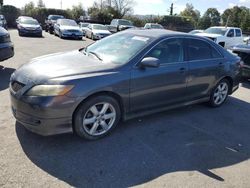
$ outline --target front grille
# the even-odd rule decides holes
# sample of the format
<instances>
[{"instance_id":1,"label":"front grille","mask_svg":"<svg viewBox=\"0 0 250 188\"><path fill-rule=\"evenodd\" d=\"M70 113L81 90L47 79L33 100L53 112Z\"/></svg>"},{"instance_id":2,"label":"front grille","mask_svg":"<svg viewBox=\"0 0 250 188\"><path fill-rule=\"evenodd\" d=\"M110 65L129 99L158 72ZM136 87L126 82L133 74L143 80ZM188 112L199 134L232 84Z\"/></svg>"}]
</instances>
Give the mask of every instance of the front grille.
<instances>
[{"instance_id":1,"label":"front grille","mask_svg":"<svg viewBox=\"0 0 250 188\"><path fill-rule=\"evenodd\" d=\"M0 43L5 43L10 42L10 38L9 34L7 35L0 36Z\"/></svg>"},{"instance_id":2,"label":"front grille","mask_svg":"<svg viewBox=\"0 0 250 188\"><path fill-rule=\"evenodd\" d=\"M80 32L77 30L68 30L68 32L75 33Z\"/></svg>"},{"instance_id":3,"label":"front grille","mask_svg":"<svg viewBox=\"0 0 250 188\"><path fill-rule=\"evenodd\" d=\"M14 92L17 92L22 89L25 85L25 84L15 81L14 80L11 84L11 87Z\"/></svg>"}]
</instances>

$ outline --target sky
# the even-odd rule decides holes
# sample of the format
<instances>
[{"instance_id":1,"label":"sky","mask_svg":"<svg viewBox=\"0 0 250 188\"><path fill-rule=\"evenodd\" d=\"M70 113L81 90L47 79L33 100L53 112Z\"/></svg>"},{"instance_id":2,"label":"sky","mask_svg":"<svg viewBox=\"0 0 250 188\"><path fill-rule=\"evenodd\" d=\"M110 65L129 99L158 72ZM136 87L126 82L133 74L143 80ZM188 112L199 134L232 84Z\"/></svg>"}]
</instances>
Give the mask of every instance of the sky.
<instances>
[{"instance_id":1,"label":"sky","mask_svg":"<svg viewBox=\"0 0 250 188\"><path fill-rule=\"evenodd\" d=\"M193 4L194 8L198 10L203 14L208 8L217 8L222 14L225 9L230 8L236 5L241 6L245 6L249 8L250 8L250 0L195 0L140 0L134 0L135 4L133 5L134 9L134 14L147 15L164 15L169 14L169 8L172 2L173 4L174 2L174 14L177 13L177 14L184 9L185 9L186 3L190 3ZM74 5L81 3L83 4L84 8L88 8L89 7L93 4L94 0L62 0L62 8L64 9L71 8L73 4ZM13 5L19 8L23 7L24 5L32 0L4 0L4 4L7 5ZM47 8L61 8L61 0L43 0ZM37 0L33 0L36 4Z\"/></svg>"}]
</instances>

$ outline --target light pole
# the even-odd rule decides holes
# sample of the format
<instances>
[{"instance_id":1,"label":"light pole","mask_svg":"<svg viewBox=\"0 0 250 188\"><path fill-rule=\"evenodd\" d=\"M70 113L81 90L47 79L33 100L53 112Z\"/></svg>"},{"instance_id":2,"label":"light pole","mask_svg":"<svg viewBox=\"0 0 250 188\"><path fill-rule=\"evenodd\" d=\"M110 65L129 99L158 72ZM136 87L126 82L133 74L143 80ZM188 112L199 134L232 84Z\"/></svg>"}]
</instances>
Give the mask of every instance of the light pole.
<instances>
[{"instance_id":1,"label":"light pole","mask_svg":"<svg viewBox=\"0 0 250 188\"><path fill-rule=\"evenodd\" d=\"M62 8L62 0L61 0L60 4L61 6L61 10Z\"/></svg>"}]
</instances>

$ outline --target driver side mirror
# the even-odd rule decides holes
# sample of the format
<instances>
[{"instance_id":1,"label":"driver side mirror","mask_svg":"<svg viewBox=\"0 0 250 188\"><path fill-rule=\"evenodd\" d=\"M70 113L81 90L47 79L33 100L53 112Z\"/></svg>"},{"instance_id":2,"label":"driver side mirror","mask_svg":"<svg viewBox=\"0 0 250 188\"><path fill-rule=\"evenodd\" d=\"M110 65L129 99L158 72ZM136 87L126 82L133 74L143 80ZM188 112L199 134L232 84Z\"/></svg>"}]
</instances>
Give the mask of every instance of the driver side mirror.
<instances>
[{"instance_id":1,"label":"driver side mirror","mask_svg":"<svg viewBox=\"0 0 250 188\"><path fill-rule=\"evenodd\" d=\"M145 58L140 62L139 66L142 68L150 67L151 68L158 68L160 65L160 60L157 58L151 57L147 57Z\"/></svg>"}]
</instances>

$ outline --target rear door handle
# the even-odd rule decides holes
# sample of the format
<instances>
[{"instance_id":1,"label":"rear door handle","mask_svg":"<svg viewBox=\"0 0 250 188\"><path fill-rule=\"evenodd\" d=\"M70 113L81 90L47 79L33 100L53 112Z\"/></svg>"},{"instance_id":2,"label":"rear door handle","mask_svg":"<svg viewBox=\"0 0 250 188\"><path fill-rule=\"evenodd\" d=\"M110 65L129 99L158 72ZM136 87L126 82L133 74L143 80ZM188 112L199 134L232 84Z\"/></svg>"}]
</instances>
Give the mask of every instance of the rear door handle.
<instances>
[{"instance_id":1,"label":"rear door handle","mask_svg":"<svg viewBox=\"0 0 250 188\"><path fill-rule=\"evenodd\" d=\"M219 65L219 67L223 67L224 66L223 62L220 62Z\"/></svg>"},{"instance_id":2,"label":"rear door handle","mask_svg":"<svg viewBox=\"0 0 250 188\"><path fill-rule=\"evenodd\" d=\"M187 69L183 67L179 69L180 73L184 73L186 70Z\"/></svg>"}]
</instances>

